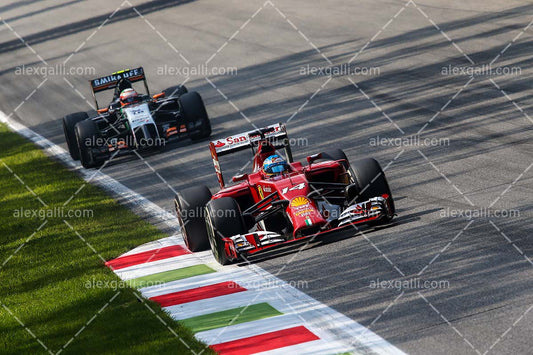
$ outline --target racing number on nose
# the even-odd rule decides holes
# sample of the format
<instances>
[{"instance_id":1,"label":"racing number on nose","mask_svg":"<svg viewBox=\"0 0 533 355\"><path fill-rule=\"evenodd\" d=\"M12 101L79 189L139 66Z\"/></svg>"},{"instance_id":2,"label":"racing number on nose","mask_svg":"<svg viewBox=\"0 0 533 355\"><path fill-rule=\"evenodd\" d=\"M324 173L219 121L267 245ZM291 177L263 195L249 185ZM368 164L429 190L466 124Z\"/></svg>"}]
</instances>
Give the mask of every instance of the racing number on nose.
<instances>
[{"instance_id":1,"label":"racing number on nose","mask_svg":"<svg viewBox=\"0 0 533 355\"><path fill-rule=\"evenodd\" d=\"M290 188L286 187L282 189L282 194L286 194L288 191L299 190L300 190L305 188L305 183L301 183L299 184L294 186Z\"/></svg>"}]
</instances>

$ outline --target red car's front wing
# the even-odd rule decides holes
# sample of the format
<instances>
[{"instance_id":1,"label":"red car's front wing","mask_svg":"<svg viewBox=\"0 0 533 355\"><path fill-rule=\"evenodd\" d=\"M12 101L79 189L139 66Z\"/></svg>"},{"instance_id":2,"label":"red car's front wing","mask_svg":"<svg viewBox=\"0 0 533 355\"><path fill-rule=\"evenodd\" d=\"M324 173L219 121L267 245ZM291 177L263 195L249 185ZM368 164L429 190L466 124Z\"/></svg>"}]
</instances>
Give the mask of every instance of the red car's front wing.
<instances>
[{"instance_id":1,"label":"red car's front wing","mask_svg":"<svg viewBox=\"0 0 533 355\"><path fill-rule=\"evenodd\" d=\"M385 214L381 213L373 216L348 223L329 229L322 230L316 233L294 238L286 241L260 246L251 238L249 240L256 248L239 252L236 247L233 240L230 238L222 238L225 243L225 251L228 258L232 260L238 259L240 255L253 255L271 248L278 247L307 239L323 237L335 232L337 232L348 229L354 226L368 223L385 217ZM388 196L384 195L387 197L387 204L389 203Z\"/></svg>"}]
</instances>

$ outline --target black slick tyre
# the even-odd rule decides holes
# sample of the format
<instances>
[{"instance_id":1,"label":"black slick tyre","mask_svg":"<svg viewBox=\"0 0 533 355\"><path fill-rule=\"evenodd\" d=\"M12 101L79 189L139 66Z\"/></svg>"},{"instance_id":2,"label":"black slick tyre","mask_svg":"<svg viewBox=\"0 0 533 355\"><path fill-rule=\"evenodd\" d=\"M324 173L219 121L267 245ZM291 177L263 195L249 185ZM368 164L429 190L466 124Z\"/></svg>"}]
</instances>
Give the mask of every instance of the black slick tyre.
<instances>
[{"instance_id":1,"label":"black slick tyre","mask_svg":"<svg viewBox=\"0 0 533 355\"><path fill-rule=\"evenodd\" d=\"M225 252L225 243L222 238L229 238L235 235L248 233L247 232L240 208L236 200L230 197L223 197L218 199L212 200L206 205L206 223L209 240L212 252L216 260L222 265L226 265L235 261L235 259L230 259Z\"/></svg>"},{"instance_id":2,"label":"black slick tyre","mask_svg":"<svg viewBox=\"0 0 533 355\"><path fill-rule=\"evenodd\" d=\"M195 127L195 131L189 135L192 140L199 140L210 136L212 131L211 126L204 103L200 95L196 92L190 92L183 95L179 98L182 113L188 123L188 127L192 123Z\"/></svg>"},{"instance_id":3,"label":"black slick tyre","mask_svg":"<svg viewBox=\"0 0 533 355\"><path fill-rule=\"evenodd\" d=\"M382 222L387 222L391 220L395 212L395 207L393 197L385 175L378 162L372 158L367 158L352 162L351 167L353 171L355 182L358 186L358 190L359 192L355 202L363 202L373 197L377 197L386 194L390 196L389 203L390 201L390 208L389 215L381 219Z\"/></svg>"},{"instance_id":4,"label":"black slick tyre","mask_svg":"<svg viewBox=\"0 0 533 355\"><path fill-rule=\"evenodd\" d=\"M84 168L91 168L101 166L104 160L97 160L92 153L92 149L96 147L96 143L101 136L97 126L95 122L91 120L83 120L85 121L78 122L75 127L75 132L80 161Z\"/></svg>"},{"instance_id":5,"label":"black slick tyre","mask_svg":"<svg viewBox=\"0 0 533 355\"><path fill-rule=\"evenodd\" d=\"M211 200L211 191L205 186L198 186L184 190L176 195L174 201L175 209L182 232L184 240L189 250L194 252L208 250L210 246L207 234L204 216L205 212L205 205Z\"/></svg>"},{"instance_id":6,"label":"black slick tyre","mask_svg":"<svg viewBox=\"0 0 533 355\"><path fill-rule=\"evenodd\" d=\"M177 97L179 97L188 92L188 89L183 85L175 85L177 86L172 86L162 91L165 95L166 98Z\"/></svg>"},{"instance_id":7,"label":"black slick tyre","mask_svg":"<svg viewBox=\"0 0 533 355\"><path fill-rule=\"evenodd\" d=\"M85 112L79 112L71 114L65 116L62 121L63 125L63 129L69 152L70 155L73 160L79 160L79 150L77 146L75 131L75 127L77 123L87 119L89 115Z\"/></svg>"}]
</instances>

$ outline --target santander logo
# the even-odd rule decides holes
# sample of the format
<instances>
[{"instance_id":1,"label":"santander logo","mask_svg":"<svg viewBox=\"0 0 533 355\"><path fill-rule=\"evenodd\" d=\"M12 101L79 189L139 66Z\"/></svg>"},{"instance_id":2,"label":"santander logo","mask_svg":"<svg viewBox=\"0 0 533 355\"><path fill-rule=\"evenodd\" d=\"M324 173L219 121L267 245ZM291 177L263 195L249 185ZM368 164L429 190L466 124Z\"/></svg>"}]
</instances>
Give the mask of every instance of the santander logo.
<instances>
[{"instance_id":1,"label":"santander logo","mask_svg":"<svg viewBox=\"0 0 533 355\"><path fill-rule=\"evenodd\" d=\"M216 148L219 148L225 145L225 143L220 141L219 139L215 145Z\"/></svg>"}]
</instances>

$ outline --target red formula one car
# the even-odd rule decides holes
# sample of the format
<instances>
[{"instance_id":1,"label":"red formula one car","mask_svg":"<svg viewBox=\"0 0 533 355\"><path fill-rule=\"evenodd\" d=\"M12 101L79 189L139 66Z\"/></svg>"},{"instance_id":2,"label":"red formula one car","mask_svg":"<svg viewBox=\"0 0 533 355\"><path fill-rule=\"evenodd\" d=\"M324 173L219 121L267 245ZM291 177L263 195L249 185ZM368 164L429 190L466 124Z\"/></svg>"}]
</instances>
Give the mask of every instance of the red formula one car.
<instances>
[{"instance_id":1,"label":"red formula one car","mask_svg":"<svg viewBox=\"0 0 533 355\"><path fill-rule=\"evenodd\" d=\"M186 244L192 252L211 249L216 260L223 265L237 261L241 257L245 257L275 246L308 238L319 238L330 233L362 224L380 224L388 222L394 217L395 211L393 198L385 176L378 162L370 158L359 160L350 164L344 152L338 149L307 156L307 164L293 161L290 144L284 124L276 124L261 129L243 133L210 143L210 149L221 190L213 195L206 186L197 186L177 194L175 200L175 207ZM225 185L218 157L250 148L254 156L252 173L234 176L232 186ZM270 161L274 154L279 154L277 159L282 162L277 175L264 168L265 159ZM280 158L282 149L287 160Z\"/></svg>"}]
</instances>

